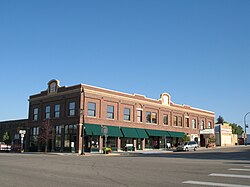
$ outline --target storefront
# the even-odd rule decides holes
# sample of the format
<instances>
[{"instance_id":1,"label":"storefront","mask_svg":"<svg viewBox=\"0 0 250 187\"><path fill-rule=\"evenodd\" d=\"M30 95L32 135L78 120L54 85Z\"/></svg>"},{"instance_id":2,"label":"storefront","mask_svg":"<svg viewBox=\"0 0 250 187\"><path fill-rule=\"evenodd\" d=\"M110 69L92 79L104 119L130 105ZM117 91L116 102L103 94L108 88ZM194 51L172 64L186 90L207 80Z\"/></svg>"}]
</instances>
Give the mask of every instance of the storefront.
<instances>
[{"instance_id":1,"label":"storefront","mask_svg":"<svg viewBox=\"0 0 250 187\"><path fill-rule=\"evenodd\" d=\"M133 147L133 150L135 150L135 147L137 147L136 143L137 144L136 140L140 138L138 135L138 134L135 128L133 128L121 127L121 130L123 134L123 138L121 138L121 150L125 150L126 147L128 147L128 145L133 145L129 147Z\"/></svg>"},{"instance_id":2,"label":"storefront","mask_svg":"<svg viewBox=\"0 0 250 187\"><path fill-rule=\"evenodd\" d=\"M182 132L163 131L161 130L152 130L146 129L147 132L149 136L149 138L150 139L146 140L146 148L157 149L166 148L170 145L169 144L172 146L176 146L180 143L181 139L184 135L184 133Z\"/></svg>"},{"instance_id":3,"label":"storefront","mask_svg":"<svg viewBox=\"0 0 250 187\"><path fill-rule=\"evenodd\" d=\"M123 137L123 134L121 132L119 127L115 126L107 126L108 130L107 137L107 141L106 143L107 147L111 147L112 151L118 151L118 143L119 139ZM103 137L103 146L105 146L105 137Z\"/></svg>"},{"instance_id":4,"label":"storefront","mask_svg":"<svg viewBox=\"0 0 250 187\"><path fill-rule=\"evenodd\" d=\"M94 124L84 124L85 132L85 151L94 152L101 152L101 149L106 146L111 148L113 152L121 150L123 151L127 150L128 145L131 149L128 150L158 149L162 149L170 146L168 145L175 146L180 142L185 133L181 132L177 132L158 130L145 129L133 128L113 126L106 126L107 130L106 139L101 129L105 126Z\"/></svg>"},{"instance_id":5,"label":"storefront","mask_svg":"<svg viewBox=\"0 0 250 187\"><path fill-rule=\"evenodd\" d=\"M209 137L210 139L213 135L214 137L214 129L202 129L204 130L200 130L200 146L203 147L207 146L209 143Z\"/></svg>"},{"instance_id":6,"label":"storefront","mask_svg":"<svg viewBox=\"0 0 250 187\"><path fill-rule=\"evenodd\" d=\"M145 146L145 142L148 138L149 140L149 138L148 134L147 134L145 129L140 129L136 128L137 133L139 137L138 139L137 137L137 142L136 149L139 150L143 150Z\"/></svg>"}]
</instances>

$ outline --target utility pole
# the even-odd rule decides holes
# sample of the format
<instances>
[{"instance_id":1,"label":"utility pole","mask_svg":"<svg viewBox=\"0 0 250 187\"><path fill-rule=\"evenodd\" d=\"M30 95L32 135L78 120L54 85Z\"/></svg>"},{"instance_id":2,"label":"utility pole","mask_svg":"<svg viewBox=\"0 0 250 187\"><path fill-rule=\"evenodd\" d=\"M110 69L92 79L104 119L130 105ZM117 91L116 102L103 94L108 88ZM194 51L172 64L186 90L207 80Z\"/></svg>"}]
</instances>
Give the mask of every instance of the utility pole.
<instances>
[{"instance_id":1,"label":"utility pole","mask_svg":"<svg viewBox=\"0 0 250 187\"><path fill-rule=\"evenodd\" d=\"M81 130L82 138L82 144L81 153L79 154L84 155L85 155L84 148L85 148L84 143L85 145L85 130L84 115L84 109L82 109L81 108L80 113L82 116Z\"/></svg>"},{"instance_id":2,"label":"utility pole","mask_svg":"<svg viewBox=\"0 0 250 187\"><path fill-rule=\"evenodd\" d=\"M244 117L245 133L245 145L247 145L247 132L248 124L246 122L246 117L249 113L250 115L250 112L248 112Z\"/></svg>"}]
</instances>

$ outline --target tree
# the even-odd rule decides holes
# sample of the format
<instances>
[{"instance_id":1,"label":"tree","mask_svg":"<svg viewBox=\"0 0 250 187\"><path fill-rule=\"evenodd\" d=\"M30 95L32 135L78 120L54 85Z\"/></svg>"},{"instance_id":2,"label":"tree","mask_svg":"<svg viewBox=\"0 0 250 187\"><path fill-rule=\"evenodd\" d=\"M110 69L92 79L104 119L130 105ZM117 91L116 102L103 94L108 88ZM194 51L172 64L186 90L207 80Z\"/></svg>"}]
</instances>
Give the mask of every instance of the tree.
<instances>
[{"instance_id":1,"label":"tree","mask_svg":"<svg viewBox=\"0 0 250 187\"><path fill-rule=\"evenodd\" d=\"M47 121L43 122L41 127L40 130L38 138L38 140L41 144L45 146L45 152L49 151L48 150L49 139L50 141L53 137L53 127L51 125L50 120L45 120Z\"/></svg>"},{"instance_id":2,"label":"tree","mask_svg":"<svg viewBox=\"0 0 250 187\"><path fill-rule=\"evenodd\" d=\"M224 120L222 116L219 116L217 119L216 125L217 124L223 124L224 122Z\"/></svg>"},{"instance_id":3,"label":"tree","mask_svg":"<svg viewBox=\"0 0 250 187\"><path fill-rule=\"evenodd\" d=\"M232 123L228 124L232 127L232 133L234 134L238 134L239 135L243 133L244 132L242 127L234 123L230 124Z\"/></svg>"},{"instance_id":4,"label":"tree","mask_svg":"<svg viewBox=\"0 0 250 187\"><path fill-rule=\"evenodd\" d=\"M190 137L185 134L182 138L183 142L187 142L190 141Z\"/></svg>"},{"instance_id":5,"label":"tree","mask_svg":"<svg viewBox=\"0 0 250 187\"><path fill-rule=\"evenodd\" d=\"M3 140L6 144L10 144L11 142L11 140L9 132L5 132L3 135Z\"/></svg>"},{"instance_id":6,"label":"tree","mask_svg":"<svg viewBox=\"0 0 250 187\"><path fill-rule=\"evenodd\" d=\"M210 143L215 143L216 141L216 140L215 136L211 136L208 141Z\"/></svg>"}]
</instances>

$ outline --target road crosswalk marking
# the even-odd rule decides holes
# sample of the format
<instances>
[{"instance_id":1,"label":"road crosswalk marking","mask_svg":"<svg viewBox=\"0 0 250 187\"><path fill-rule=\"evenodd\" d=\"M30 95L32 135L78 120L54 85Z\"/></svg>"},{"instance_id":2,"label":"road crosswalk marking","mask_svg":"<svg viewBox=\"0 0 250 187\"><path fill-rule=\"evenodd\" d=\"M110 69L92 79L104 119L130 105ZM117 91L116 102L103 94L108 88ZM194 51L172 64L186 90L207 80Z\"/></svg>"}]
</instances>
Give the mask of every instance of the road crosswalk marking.
<instances>
[{"instance_id":1,"label":"road crosswalk marking","mask_svg":"<svg viewBox=\"0 0 250 187\"><path fill-rule=\"evenodd\" d=\"M191 180L189 181L184 181L181 183L185 184L189 184L203 186L212 186L229 187L250 187L249 185L233 184L221 183L213 182L199 181L195 181ZM232 174L216 173L212 173L207 176L219 177L223 177L238 178L250 179L250 175ZM230 168L227 170L231 171L235 171L250 172L250 165L244 165L246 166L241 166L245 168Z\"/></svg>"},{"instance_id":2,"label":"road crosswalk marking","mask_svg":"<svg viewBox=\"0 0 250 187\"><path fill-rule=\"evenodd\" d=\"M234 171L250 171L250 169L245 169L235 168L231 168L227 170Z\"/></svg>"},{"instance_id":3,"label":"road crosswalk marking","mask_svg":"<svg viewBox=\"0 0 250 187\"><path fill-rule=\"evenodd\" d=\"M201 185L212 186L227 187L250 187L249 185L241 185L233 184L217 183L211 182L195 181L184 181L183 184L192 184Z\"/></svg>"},{"instance_id":4,"label":"road crosswalk marking","mask_svg":"<svg viewBox=\"0 0 250 187\"><path fill-rule=\"evenodd\" d=\"M211 176L224 177L228 177L241 178L250 178L250 175L243 175L229 174L214 173L213 173L208 176Z\"/></svg>"}]
</instances>

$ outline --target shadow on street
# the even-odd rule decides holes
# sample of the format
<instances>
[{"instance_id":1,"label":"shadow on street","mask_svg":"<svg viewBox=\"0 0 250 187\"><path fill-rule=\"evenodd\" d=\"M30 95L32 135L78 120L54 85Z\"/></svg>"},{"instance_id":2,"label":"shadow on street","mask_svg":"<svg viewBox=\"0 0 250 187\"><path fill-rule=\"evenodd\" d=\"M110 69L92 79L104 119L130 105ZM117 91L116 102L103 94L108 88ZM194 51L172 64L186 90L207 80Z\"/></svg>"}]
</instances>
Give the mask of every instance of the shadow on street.
<instances>
[{"instance_id":1,"label":"shadow on street","mask_svg":"<svg viewBox=\"0 0 250 187\"><path fill-rule=\"evenodd\" d=\"M241 160L250 161L250 148L244 149L239 149L232 151L215 150L201 151L180 152L166 153L162 153L152 154L148 153L148 154L135 153L131 153L127 156L134 157L155 157L174 158L193 159L199 159L218 160ZM244 164L250 164L250 162L248 162Z\"/></svg>"}]
</instances>

